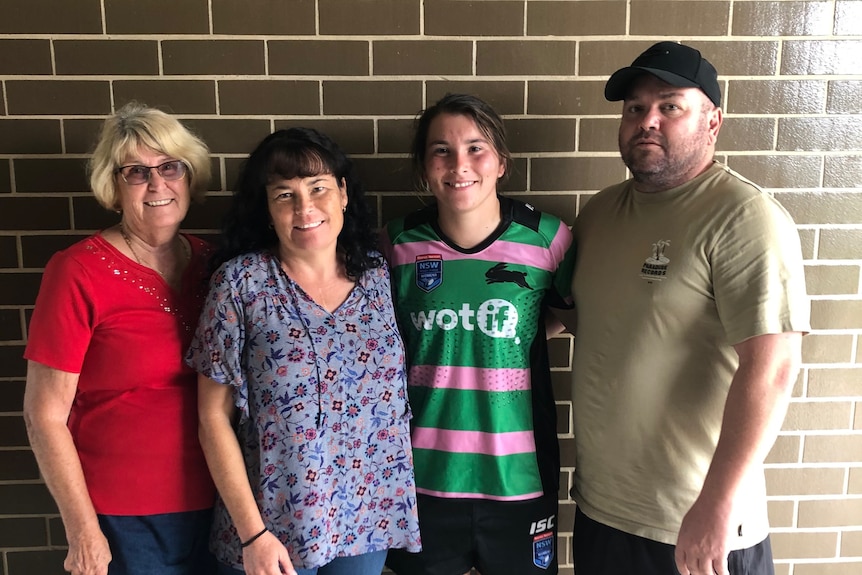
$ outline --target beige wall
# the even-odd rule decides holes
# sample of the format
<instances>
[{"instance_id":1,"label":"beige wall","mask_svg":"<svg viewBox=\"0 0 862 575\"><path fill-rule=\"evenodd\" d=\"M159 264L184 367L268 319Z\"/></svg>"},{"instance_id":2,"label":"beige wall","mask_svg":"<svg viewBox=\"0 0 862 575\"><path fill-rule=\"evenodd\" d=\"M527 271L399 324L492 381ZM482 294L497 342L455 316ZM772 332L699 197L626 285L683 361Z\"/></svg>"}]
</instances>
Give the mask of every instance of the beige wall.
<instances>
[{"instance_id":1,"label":"beige wall","mask_svg":"<svg viewBox=\"0 0 862 575\"><path fill-rule=\"evenodd\" d=\"M176 113L211 144L217 174L209 202L191 212L185 227L206 234L213 233L240 160L257 140L275 128L303 123L330 132L357 160L381 222L415 207L405 155L413 114L447 91L469 91L488 99L506 118L517 168L507 191L571 222L591 193L626 176L614 143L619 107L600 97L607 76L657 39L682 40L701 49L720 71L727 119L719 140L719 157L733 168L775 192L797 221L805 252L814 331L804 342L804 365L781 436L767 461L771 516L778 575L858 575L862 570L862 297L862 1L678 1L228 0L0 0L0 575L61 573L65 535L29 450L21 412L27 322L45 261L53 252L115 221L89 197L82 167L100 120L131 97ZM569 339L552 342L564 454L563 483L568 485L575 461L568 403ZM563 573L572 573L569 543L574 506L562 489L560 552Z\"/></svg>"}]
</instances>

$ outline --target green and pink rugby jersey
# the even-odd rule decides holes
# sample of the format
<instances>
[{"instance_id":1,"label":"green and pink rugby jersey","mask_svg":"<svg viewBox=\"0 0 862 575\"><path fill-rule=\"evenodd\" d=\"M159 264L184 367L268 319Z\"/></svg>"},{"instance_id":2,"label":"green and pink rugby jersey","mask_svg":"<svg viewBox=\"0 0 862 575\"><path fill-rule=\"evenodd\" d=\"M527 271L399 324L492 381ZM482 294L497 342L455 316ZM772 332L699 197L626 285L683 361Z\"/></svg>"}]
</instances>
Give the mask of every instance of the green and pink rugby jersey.
<instances>
[{"instance_id":1,"label":"green and pink rugby jersey","mask_svg":"<svg viewBox=\"0 0 862 575\"><path fill-rule=\"evenodd\" d=\"M554 216L535 211L530 205L501 196L502 223L485 242L467 251L447 240L438 227L436 206L430 206L407 217L389 223L383 235L384 249L390 264L396 309L409 360L408 391L414 416L412 434L417 491L432 496L455 498L478 498L507 501L532 499L558 490L559 451L556 433L556 412L551 386L544 326L546 307L571 308L570 286L573 261L572 236L567 226Z\"/></svg>"}]
</instances>

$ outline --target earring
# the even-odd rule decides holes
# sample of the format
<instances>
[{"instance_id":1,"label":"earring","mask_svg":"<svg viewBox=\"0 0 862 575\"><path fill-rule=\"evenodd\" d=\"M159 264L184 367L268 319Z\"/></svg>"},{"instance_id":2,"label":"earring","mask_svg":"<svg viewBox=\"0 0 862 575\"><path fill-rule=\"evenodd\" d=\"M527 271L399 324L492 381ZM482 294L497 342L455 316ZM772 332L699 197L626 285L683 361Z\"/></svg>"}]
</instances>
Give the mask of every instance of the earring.
<instances>
[{"instance_id":1,"label":"earring","mask_svg":"<svg viewBox=\"0 0 862 575\"><path fill-rule=\"evenodd\" d=\"M342 213L346 213L346 211L347 207L345 206L343 206L342 209Z\"/></svg>"}]
</instances>

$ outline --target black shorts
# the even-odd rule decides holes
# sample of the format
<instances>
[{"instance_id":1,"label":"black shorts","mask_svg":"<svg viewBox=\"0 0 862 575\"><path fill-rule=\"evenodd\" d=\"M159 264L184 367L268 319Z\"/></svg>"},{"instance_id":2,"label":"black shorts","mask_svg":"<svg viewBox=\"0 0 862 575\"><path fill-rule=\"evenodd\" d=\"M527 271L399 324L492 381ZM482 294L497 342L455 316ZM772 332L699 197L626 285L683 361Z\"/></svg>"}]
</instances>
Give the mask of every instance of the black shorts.
<instances>
[{"instance_id":1,"label":"black shorts","mask_svg":"<svg viewBox=\"0 0 862 575\"><path fill-rule=\"evenodd\" d=\"M600 523L586 516L580 509L576 509L573 543L574 564L577 575L630 575L634 573L641 575L679 575L674 558L674 546L627 533ZM728 559L730 575L774 575L774 568L769 537L753 547L730 552Z\"/></svg>"},{"instance_id":2,"label":"black shorts","mask_svg":"<svg viewBox=\"0 0 862 575\"><path fill-rule=\"evenodd\" d=\"M534 500L506 502L471 499L449 499L418 495L418 510L423 549L421 553L410 553L396 549L390 550L387 560L388 567L399 575L462 575L474 567L483 575L555 575L558 571L557 544L557 494L553 493Z\"/></svg>"}]
</instances>

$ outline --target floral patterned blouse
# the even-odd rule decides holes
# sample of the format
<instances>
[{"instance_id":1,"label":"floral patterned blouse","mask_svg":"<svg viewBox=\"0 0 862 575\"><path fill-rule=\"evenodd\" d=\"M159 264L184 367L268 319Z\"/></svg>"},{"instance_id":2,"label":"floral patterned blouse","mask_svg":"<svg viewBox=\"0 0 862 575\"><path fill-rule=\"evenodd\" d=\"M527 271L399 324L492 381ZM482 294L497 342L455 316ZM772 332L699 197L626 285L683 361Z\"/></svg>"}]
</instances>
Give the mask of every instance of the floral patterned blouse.
<instances>
[{"instance_id":1,"label":"floral patterned blouse","mask_svg":"<svg viewBox=\"0 0 862 575\"><path fill-rule=\"evenodd\" d=\"M225 263L214 273L197 332L186 359L190 366L219 383L231 385L239 417L237 433L255 496L267 528L285 544L295 568L321 567L336 558L395 548L420 551L407 397L404 349L395 321L387 267L369 270L361 277L344 303L330 315L284 273L277 258L268 252L244 254ZM242 564L240 541L223 502L217 501L210 547L221 562L237 568Z\"/></svg>"}]
</instances>

